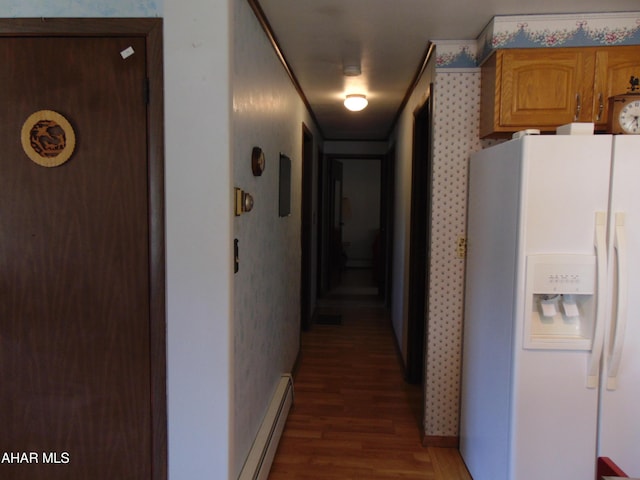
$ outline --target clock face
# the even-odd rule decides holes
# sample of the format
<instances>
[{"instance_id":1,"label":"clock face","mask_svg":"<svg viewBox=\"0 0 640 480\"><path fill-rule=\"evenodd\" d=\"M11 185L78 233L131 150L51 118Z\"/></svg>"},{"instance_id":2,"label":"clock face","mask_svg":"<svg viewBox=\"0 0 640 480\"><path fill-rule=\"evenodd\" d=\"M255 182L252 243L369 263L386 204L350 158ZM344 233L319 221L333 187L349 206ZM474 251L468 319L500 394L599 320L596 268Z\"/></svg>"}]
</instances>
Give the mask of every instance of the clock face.
<instances>
[{"instance_id":1,"label":"clock face","mask_svg":"<svg viewBox=\"0 0 640 480\"><path fill-rule=\"evenodd\" d=\"M623 107L620 111L618 119L620 126L625 133L634 134L640 134L640 100L633 100Z\"/></svg>"}]
</instances>

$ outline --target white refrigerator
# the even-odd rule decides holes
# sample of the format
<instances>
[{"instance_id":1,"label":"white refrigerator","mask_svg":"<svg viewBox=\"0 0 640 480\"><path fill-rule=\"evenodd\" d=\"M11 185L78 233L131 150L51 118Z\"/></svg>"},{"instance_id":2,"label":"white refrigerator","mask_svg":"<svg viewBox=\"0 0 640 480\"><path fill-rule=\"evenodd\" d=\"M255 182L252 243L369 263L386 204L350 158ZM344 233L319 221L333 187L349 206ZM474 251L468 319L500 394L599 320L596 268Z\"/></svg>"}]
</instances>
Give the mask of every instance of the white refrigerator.
<instances>
[{"instance_id":1,"label":"white refrigerator","mask_svg":"<svg viewBox=\"0 0 640 480\"><path fill-rule=\"evenodd\" d=\"M631 477L640 477L640 136L580 135L530 135L486 149L472 156L469 169L468 244L466 277L460 441L461 454L474 480L595 480L597 456L608 456Z\"/></svg>"}]
</instances>

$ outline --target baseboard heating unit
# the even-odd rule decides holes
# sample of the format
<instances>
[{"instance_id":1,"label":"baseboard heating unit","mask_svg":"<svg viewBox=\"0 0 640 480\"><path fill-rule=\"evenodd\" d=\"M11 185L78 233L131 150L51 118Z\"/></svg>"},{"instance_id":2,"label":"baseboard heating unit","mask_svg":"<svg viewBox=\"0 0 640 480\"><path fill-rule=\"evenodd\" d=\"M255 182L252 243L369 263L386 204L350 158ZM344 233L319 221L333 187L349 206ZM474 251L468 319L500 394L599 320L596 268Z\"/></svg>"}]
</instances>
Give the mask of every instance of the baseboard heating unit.
<instances>
[{"instance_id":1,"label":"baseboard heating unit","mask_svg":"<svg viewBox=\"0 0 640 480\"><path fill-rule=\"evenodd\" d=\"M277 387L266 414L241 472L238 480L266 480L268 476L288 414L293 403L293 383L291 375L283 375Z\"/></svg>"}]
</instances>

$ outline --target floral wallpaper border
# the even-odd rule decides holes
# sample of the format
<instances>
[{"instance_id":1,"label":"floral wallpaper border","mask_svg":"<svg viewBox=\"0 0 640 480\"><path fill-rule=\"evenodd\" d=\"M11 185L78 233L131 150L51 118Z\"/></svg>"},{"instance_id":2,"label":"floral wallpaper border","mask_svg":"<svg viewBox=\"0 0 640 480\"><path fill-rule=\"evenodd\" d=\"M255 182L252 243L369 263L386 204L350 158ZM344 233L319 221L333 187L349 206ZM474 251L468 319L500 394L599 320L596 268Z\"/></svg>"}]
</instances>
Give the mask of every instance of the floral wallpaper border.
<instances>
[{"instance_id":1,"label":"floral wallpaper border","mask_svg":"<svg viewBox=\"0 0 640 480\"><path fill-rule=\"evenodd\" d=\"M478 66L477 47L477 41L433 41L436 45L436 68L454 68L458 69L465 68L474 68Z\"/></svg>"},{"instance_id":2,"label":"floral wallpaper border","mask_svg":"<svg viewBox=\"0 0 640 480\"><path fill-rule=\"evenodd\" d=\"M505 16L495 16L475 41L433 41L436 45L436 68L471 68L479 66L496 48L544 48L630 45L640 45L640 12L625 12L621 13L543 15Z\"/></svg>"}]
</instances>

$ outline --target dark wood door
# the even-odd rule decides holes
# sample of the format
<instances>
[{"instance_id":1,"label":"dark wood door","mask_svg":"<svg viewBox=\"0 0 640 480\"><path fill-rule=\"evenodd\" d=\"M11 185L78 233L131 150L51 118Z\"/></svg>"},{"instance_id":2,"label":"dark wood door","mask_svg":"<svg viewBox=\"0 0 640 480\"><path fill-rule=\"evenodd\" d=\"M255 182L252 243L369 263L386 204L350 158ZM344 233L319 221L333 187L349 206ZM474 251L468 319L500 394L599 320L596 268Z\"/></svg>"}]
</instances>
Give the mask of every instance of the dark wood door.
<instances>
[{"instance_id":1,"label":"dark wood door","mask_svg":"<svg viewBox=\"0 0 640 480\"><path fill-rule=\"evenodd\" d=\"M145 39L140 37L97 38L28 37L0 39L0 145L0 401L0 479L47 480L151 479L152 447L150 313L150 252ZM66 118L76 134L75 152L65 164L45 168L28 158L19 140L25 119L39 110L52 110ZM47 130L43 144L60 142L59 131Z\"/></svg>"},{"instance_id":2,"label":"dark wood door","mask_svg":"<svg viewBox=\"0 0 640 480\"><path fill-rule=\"evenodd\" d=\"M430 143L431 139L431 96L414 114L412 178L410 230L408 321L408 329L406 378L409 383L420 384L424 382L425 342L428 301L431 207L431 174L432 164Z\"/></svg>"},{"instance_id":3,"label":"dark wood door","mask_svg":"<svg viewBox=\"0 0 640 480\"><path fill-rule=\"evenodd\" d=\"M312 291L313 266L311 261L312 257L312 244L311 244L313 224L313 137L310 130L303 123L302 134L302 193L301 216L301 284L300 282L301 330L305 331L309 329L311 325Z\"/></svg>"},{"instance_id":4,"label":"dark wood door","mask_svg":"<svg viewBox=\"0 0 640 480\"><path fill-rule=\"evenodd\" d=\"M330 249L329 286L330 290L339 286L341 279L342 273L346 263L346 259L343 248L342 231L343 224L342 213L343 181L343 164L339 161L332 158L330 168L330 209L329 213L330 223Z\"/></svg>"}]
</instances>

